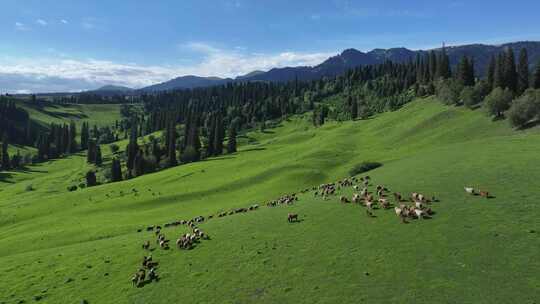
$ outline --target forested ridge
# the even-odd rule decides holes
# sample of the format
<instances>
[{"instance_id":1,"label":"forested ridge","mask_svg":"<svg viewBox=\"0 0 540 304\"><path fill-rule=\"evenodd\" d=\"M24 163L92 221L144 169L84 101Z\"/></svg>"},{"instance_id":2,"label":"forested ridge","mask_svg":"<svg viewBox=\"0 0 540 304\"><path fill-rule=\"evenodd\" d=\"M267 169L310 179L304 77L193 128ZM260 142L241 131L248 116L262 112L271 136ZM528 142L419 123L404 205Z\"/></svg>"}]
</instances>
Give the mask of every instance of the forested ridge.
<instances>
[{"instance_id":1,"label":"forested ridge","mask_svg":"<svg viewBox=\"0 0 540 304\"><path fill-rule=\"evenodd\" d=\"M526 48L521 50L517 59L511 48L491 58L485 78L479 78L475 66L475 58L463 56L455 69L451 68L449 57L444 48L417 56L404 63L385 62L380 64L357 67L337 77L327 77L312 81L268 82L237 82L211 87L142 94L138 97L83 95L56 98L54 103L122 103L122 120L100 128L83 123L79 131L74 123L51 124L45 128L37 128L28 114L12 97L3 97L0 101L0 132L2 136L2 171L18 167L30 162L39 162L86 150L88 162L96 165L96 171L107 171L105 181L119 181L170 167L236 151L236 135L246 130L256 128L263 130L292 115L312 112L314 126L323 125L327 119L338 120L365 119L375 114L395 110L419 96L437 95L443 103L474 108L482 106L488 115L498 119L508 116L511 123L517 127L524 127L537 118L540 109L540 79L540 64L531 72ZM101 145L112 143L121 139L129 139L124 153L116 153L121 149L115 144L110 145L116 157L104 168L101 155ZM9 156L8 143L37 147L37 154L30 157ZM97 184L94 171L86 173L89 187ZM146 135L151 135L141 143L139 139ZM32 102L41 103L39 99L33 98Z\"/></svg>"}]
</instances>

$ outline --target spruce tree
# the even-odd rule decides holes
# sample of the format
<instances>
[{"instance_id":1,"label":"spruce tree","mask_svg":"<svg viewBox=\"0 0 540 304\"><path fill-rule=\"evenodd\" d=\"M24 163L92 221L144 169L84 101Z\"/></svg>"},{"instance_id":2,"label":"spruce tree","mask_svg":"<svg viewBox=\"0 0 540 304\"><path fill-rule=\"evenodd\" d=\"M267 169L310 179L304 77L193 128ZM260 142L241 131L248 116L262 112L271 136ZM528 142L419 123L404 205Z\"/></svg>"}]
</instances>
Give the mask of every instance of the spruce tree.
<instances>
[{"instance_id":1,"label":"spruce tree","mask_svg":"<svg viewBox=\"0 0 540 304\"><path fill-rule=\"evenodd\" d=\"M97 185L97 181L96 176L94 171L89 171L86 173L86 177L87 187L92 187Z\"/></svg>"},{"instance_id":2,"label":"spruce tree","mask_svg":"<svg viewBox=\"0 0 540 304\"><path fill-rule=\"evenodd\" d=\"M94 162L97 166L101 166L102 164L102 156L101 149L99 144L97 144L95 148L95 158Z\"/></svg>"},{"instance_id":3,"label":"spruce tree","mask_svg":"<svg viewBox=\"0 0 540 304\"><path fill-rule=\"evenodd\" d=\"M488 66L487 75L487 83L490 91L494 88L495 74L496 65L496 61L494 56L491 56L491 58Z\"/></svg>"},{"instance_id":4,"label":"spruce tree","mask_svg":"<svg viewBox=\"0 0 540 304\"><path fill-rule=\"evenodd\" d=\"M88 149L88 142L90 137L89 132L88 122L83 122L81 130L81 149L84 150Z\"/></svg>"},{"instance_id":5,"label":"spruce tree","mask_svg":"<svg viewBox=\"0 0 540 304\"><path fill-rule=\"evenodd\" d=\"M94 140L90 140L88 143L87 156L87 162L90 163L94 163L96 162L96 158L97 146L95 141Z\"/></svg>"},{"instance_id":6,"label":"spruce tree","mask_svg":"<svg viewBox=\"0 0 540 304\"><path fill-rule=\"evenodd\" d=\"M11 167L10 162L10 158L8 150L8 136L5 132L2 138L2 144L1 153L2 151L1 158L1 164L2 170L9 170Z\"/></svg>"},{"instance_id":7,"label":"spruce tree","mask_svg":"<svg viewBox=\"0 0 540 304\"><path fill-rule=\"evenodd\" d=\"M177 138L176 129L175 125L172 122L169 128L169 136L168 153L167 152L168 160L168 165L169 167L173 167L178 165L177 157L176 156L176 142Z\"/></svg>"},{"instance_id":8,"label":"spruce tree","mask_svg":"<svg viewBox=\"0 0 540 304\"><path fill-rule=\"evenodd\" d=\"M117 182L122 180L121 162L116 158L115 157L112 161L111 168L111 181L113 182Z\"/></svg>"},{"instance_id":9,"label":"spruce tree","mask_svg":"<svg viewBox=\"0 0 540 304\"><path fill-rule=\"evenodd\" d=\"M357 118L358 114L358 103L355 97L351 102L351 116L352 120L355 120Z\"/></svg>"},{"instance_id":10,"label":"spruce tree","mask_svg":"<svg viewBox=\"0 0 540 304\"><path fill-rule=\"evenodd\" d=\"M509 89L512 92L517 92L517 88L518 80L515 62L515 58L513 50L509 47L508 49L505 56L504 63L504 75L505 87Z\"/></svg>"},{"instance_id":11,"label":"spruce tree","mask_svg":"<svg viewBox=\"0 0 540 304\"><path fill-rule=\"evenodd\" d=\"M496 88L504 88L506 87L505 74L505 58L504 54L501 53L497 58L495 66L494 75L493 85L492 90Z\"/></svg>"},{"instance_id":12,"label":"spruce tree","mask_svg":"<svg viewBox=\"0 0 540 304\"><path fill-rule=\"evenodd\" d=\"M222 115L219 113L216 117L215 121L214 142L213 146L214 150L214 155L221 155L223 152L223 147L224 131Z\"/></svg>"},{"instance_id":13,"label":"spruce tree","mask_svg":"<svg viewBox=\"0 0 540 304\"><path fill-rule=\"evenodd\" d=\"M518 69L517 74L518 72L518 87L517 91L518 95L524 94L522 93L529 88L529 73L528 54L526 49L522 48L519 55Z\"/></svg>"},{"instance_id":14,"label":"spruce tree","mask_svg":"<svg viewBox=\"0 0 540 304\"><path fill-rule=\"evenodd\" d=\"M135 123L133 122L131 126L129 142L127 147L126 149L127 157L127 161L126 165L129 173L133 170L134 166L134 161L137 154L139 150L139 147L137 141L137 127Z\"/></svg>"},{"instance_id":15,"label":"spruce tree","mask_svg":"<svg viewBox=\"0 0 540 304\"><path fill-rule=\"evenodd\" d=\"M533 87L535 89L540 89L540 61L539 61L536 66L534 74Z\"/></svg>"},{"instance_id":16,"label":"spruce tree","mask_svg":"<svg viewBox=\"0 0 540 304\"><path fill-rule=\"evenodd\" d=\"M230 153L235 153L237 150L237 142L236 137L237 135L236 128L232 125L229 127L228 134L227 153L232 154Z\"/></svg>"},{"instance_id":17,"label":"spruce tree","mask_svg":"<svg viewBox=\"0 0 540 304\"><path fill-rule=\"evenodd\" d=\"M77 146L76 139L77 135L76 126L74 121L71 121L70 124L69 128L68 149L69 153L75 153L77 150Z\"/></svg>"}]
</instances>

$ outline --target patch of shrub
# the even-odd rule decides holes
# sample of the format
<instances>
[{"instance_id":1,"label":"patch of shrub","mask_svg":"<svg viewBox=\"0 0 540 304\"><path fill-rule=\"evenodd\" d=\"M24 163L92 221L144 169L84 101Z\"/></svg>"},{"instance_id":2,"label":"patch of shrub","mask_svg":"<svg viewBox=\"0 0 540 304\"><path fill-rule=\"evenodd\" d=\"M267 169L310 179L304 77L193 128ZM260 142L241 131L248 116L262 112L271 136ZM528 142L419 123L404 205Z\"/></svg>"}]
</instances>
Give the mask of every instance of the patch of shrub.
<instances>
[{"instance_id":1,"label":"patch of shrub","mask_svg":"<svg viewBox=\"0 0 540 304\"><path fill-rule=\"evenodd\" d=\"M503 116L504 111L508 110L510 106L512 99L512 94L508 88L504 90L498 86L485 98L484 102L488 115L498 118Z\"/></svg>"},{"instance_id":2,"label":"patch of shrub","mask_svg":"<svg viewBox=\"0 0 540 304\"><path fill-rule=\"evenodd\" d=\"M511 106L507 113L508 118L510 123L513 127L523 127L529 122L535 118L537 118L540 113L540 91L536 90L527 90L522 96L517 99L513 101Z\"/></svg>"},{"instance_id":3,"label":"patch of shrub","mask_svg":"<svg viewBox=\"0 0 540 304\"><path fill-rule=\"evenodd\" d=\"M441 80L437 83L436 94L439 99L446 105L456 105L460 104L460 94L462 90L462 86L454 79L448 79L444 80Z\"/></svg>"},{"instance_id":4,"label":"patch of shrub","mask_svg":"<svg viewBox=\"0 0 540 304\"><path fill-rule=\"evenodd\" d=\"M349 171L350 176L354 176L363 173L370 171L382 166L383 165L382 163L374 162L363 162L361 163L356 165L351 169Z\"/></svg>"}]
</instances>

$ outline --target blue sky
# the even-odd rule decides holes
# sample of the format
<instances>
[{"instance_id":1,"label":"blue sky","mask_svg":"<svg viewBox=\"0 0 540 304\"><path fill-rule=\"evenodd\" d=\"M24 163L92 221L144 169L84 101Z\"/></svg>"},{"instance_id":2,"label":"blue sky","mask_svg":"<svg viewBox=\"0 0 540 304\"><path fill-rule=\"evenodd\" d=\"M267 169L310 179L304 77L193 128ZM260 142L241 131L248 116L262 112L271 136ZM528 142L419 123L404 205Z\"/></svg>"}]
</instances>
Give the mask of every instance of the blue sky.
<instances>
[{"instance_id":1,"label":"blue sky","mask_svg":"<svg viewBox=\"0 0 540 304\"><path fill-rule=\"evenodd\" d=\"M258 69L267 70L274 67L304 65L315 65L347 48L355 48L366 51L374 48L407 47L413 49L427 49L440 46L443 40L452 45L471 43L495 44L520 40L540 40L540 28L537 15L540 10L540 1L418 1L287 0L168 0L156 1L95 0L91 1L63 0L1 0L0 7L2 14L0 20L0 92L30 92L75 91L95 88L105 84L113 84L140 87L183 75L234 77Z\"/></svg>"}]
</instances>

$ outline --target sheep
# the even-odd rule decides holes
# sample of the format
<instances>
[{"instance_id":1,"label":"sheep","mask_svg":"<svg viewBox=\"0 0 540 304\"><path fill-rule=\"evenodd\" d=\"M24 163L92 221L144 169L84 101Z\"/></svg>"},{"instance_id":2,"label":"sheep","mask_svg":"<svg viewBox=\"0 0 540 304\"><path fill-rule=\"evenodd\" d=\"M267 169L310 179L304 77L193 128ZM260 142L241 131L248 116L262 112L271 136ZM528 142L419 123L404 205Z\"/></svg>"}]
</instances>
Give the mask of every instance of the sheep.
<instances>
[{"instance_id":1,"label":"sheep","mask_svg":"<svg viewBox=\"0 0 540 304\"><path fill-rule=\"evenodd\" d=\"M395 199L397 202L401 202L402 200L402 195L400 193L394 192L393 194Z\"/></svg>"},{"instance_id":2,"label":"sheep","mask_svg":"<svg viewBox=\"0 0 540 304\"><path fill-rule=\"evenodd\" d=\"M149 270L148 277L150 281L155 280L157 281L158 279L158 277L156 273L155 272L155 268L153 267Z\"/></svg>"},{"instance_id":3,"label":"sheep","mask_svg":"<svg viewBox=\"0 0 540 304\"><path fill-rule=\"evenodd\" d=\"M489 198L489 192L485 191L480 191L480 196L487 198Z\"/></svg>"},{"instance_id":4,"label":"sheep","mask_svg":"<svg viewBox=\"0 0 540 304\"><path fill-rule=\"evenodd\" d=\"M419 209L423 209L424 207L423 203L421 202L417 202L419 201L415 202L415 207Z\"/></svg>"},{"instance_id":5,"label":"sheep","mask_svg":"<svg viewBox=\"0 0 540 304\"><path fill-rule=\"evenodd\" d=\"M415 208L414 211L415 215L419 218L425 218L426 216L426 215L423 210Z\"/></svg>"},{"instance_id":6,"label":"sheep","mask_svg":"<svg viewBox=\"0 0 540 304\"><path fill-rule=\"evenodd\" d=\"M143 243L142 248L146 250L148 250L150 246L150 242L149 241L145 241L147 242Z\"/></svg>"},{"instance_id":7,"label":"sheep","mask_svg":"<svg viewBox=\"0 0 540 304\"><path fill-rule=\"evenodd\" d=\"M366 201L366 206L368 209L372 209L374 205L374 202L372 201Z\"/></svg>"},{"instance_id":8,"label":"sheep","mask_svg":"<svg viewBox=\"0 0 540 304\"><path fill-rule=\"evenodd\" d=\"M394 207L394 208L396 215L401 217L402 215L403 210L402 208Z\"/></svg>"},{"instance_id":9,"label":"sheep","mask_svg":"<svg viewBox=\"0 0 540 304\"><path fill-rule=\"evenodd\" d=\"M138 273L136 273L132 276L131 280L134 287L137 285L139 278Z\"/></svg>"},{"instance_id":10,"label":"sheep","mask_svg":"<svg viewBox=\"0 0 540 304\"><path fill-rule=\"evenodd\" d=\"M390 205L388 201L388 200L382 198L378 200L380 201L379 202L382 208L387 209L391 206Z\"/></svg>"},{"instance_id":11,"label":"sheep","mask_svg":"<svg viewBox=\"0 0 540 304\"><path fill-rule=\"evenodd\" d=\"M474 188L470 187L465 187L464 190L468 193L474 195L475 193L475 192Z\"/></svg>"},{"instance_id":12,"label":"sheep","mask_svg":"<svg viewBox=\"0 0 540 304\"><path fill-rule=\"evenodd\" d=\"M341 196L340 199L341 202L344 203L350 203L350 200L344 196Z\"/></svg>"},{"instance_id":13,"label":"sheep","mask_svg":"<svg viewBox=\"0 0 540 304\"><path fill-rule=\"evenodd\" d=\"M354 185L356 186L353 186L353 189L357 191L358 191L360 187L358 185Z\"/></svg>"},{"instance_id":14,"label":"sheep","mask_svg":"<svg viewBox=\"0 0 540 304\"><path fill-rule=\"evenodd\" d=\"M352 202L355 203L359 203L361 199L361 196L358 194L354 193L352 197Z\"/></svg>"},{"instance_id":15,"label":"sheep","mask_svg":"<svg viewBox=\"0 0 540 304\"><path fill-rule=\"evenodd\" d=\"M298 221L298 214L289 213L287 219L287 220L289 223L293 222Z\"/></svg>"}]
</instances>

